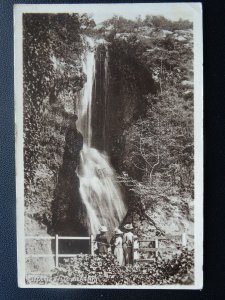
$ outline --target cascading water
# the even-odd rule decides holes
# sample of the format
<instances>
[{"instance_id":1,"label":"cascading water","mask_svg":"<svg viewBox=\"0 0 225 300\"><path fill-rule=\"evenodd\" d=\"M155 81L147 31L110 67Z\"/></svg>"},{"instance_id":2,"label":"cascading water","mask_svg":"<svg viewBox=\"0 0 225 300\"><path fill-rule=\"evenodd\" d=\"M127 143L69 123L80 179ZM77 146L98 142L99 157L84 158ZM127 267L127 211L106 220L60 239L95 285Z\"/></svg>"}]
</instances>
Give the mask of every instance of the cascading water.
<instances>
[{"instance_id":1,"label":"cascading water","mask_svg":"<svg viewBox=\"0 0 225 300\"><path fill-rule=\"evenodd\" d=\"M106 225L111 231L118 225L125 215L126 211L119 185L116 182L116 174L109 162L109 159L105 153L103 153L92 147L92 133L91 120L92 114L91 110L92 104L92 95L95 77L95 43L93 39L87 37L87 42L89 45L89 49L85 55L83 67L87 77L87 79L77 106L77 116L78 114L77 128L82 134L84 138L83 150L81 152L79 172L80 186L80 193L84 204L87 210L87 217L89 221L89 233L96 235L100 225ZM105 70L105 81L108 81L107 74L108 61L106 56L104 64ZM105 102L108 100L105 97Z\"/></svg>"},{"instance_id":2,"label":"cascading water","mask_svg":"<svg viewBox=\"0 0 225 300\"><path fill-rule=\"evenodd\" d=\"M108 51L106 51L106 53L104 63L104 75L105 73L104 80L106 82L104 82L106 89L105 87L104 104L104 123L103 134L104 150L106 149L106 130L107 114L107 101L108 93L107 95L108 79L108 59L109 59L108 55Z\"/></svg>"}]
</instances>

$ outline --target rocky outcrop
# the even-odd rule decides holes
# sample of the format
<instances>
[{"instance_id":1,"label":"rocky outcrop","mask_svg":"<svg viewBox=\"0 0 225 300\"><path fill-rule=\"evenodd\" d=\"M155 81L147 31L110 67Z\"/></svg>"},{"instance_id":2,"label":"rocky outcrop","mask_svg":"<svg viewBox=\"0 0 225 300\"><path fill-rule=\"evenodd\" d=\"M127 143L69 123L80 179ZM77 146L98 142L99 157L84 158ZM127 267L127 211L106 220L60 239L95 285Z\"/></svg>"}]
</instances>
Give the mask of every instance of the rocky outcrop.
<instances>
[{"instance_id":1,"label":"rocky outcrop","mask_svg":"<svg viewBox=\"0 0 225 300\"><path fill-rule=\"evenodd\" d=\"M68 129L66 133L63 160L63 162L58 174L58 180L55 192L54 200L52 204L52 226L55 232L61 235L70 235L87 234L86 226L85 222L86 218L86 212L81 199L79 192L79 179L77 175L76 170L79 164L79 155L81 150L83 146L83 138L80 132L77 131L74 118L71 118L71 122Z\"/></svg>"}]
</instances>

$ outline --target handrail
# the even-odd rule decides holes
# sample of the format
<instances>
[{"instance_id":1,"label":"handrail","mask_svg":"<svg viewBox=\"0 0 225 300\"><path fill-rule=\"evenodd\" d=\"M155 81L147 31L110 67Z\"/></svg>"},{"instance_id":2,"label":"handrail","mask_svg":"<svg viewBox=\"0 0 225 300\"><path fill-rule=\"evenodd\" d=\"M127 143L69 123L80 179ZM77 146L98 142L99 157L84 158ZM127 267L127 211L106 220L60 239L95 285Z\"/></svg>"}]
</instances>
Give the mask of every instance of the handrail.
<instances>
[{"instance_id":1,"label":"handrail","mask_svg":"<svg viewBox=\"0 0 225 300\"><path fill-rule=\"evenodd\" d=\"M58 239L65 240L90 240L90 237L80 237L64 236L58 236ZM55 237L51 236L25 236L25 239L44 239L42 240L47 239L55 239Z\"/></svg>"},{"instance_id":2,"label":"handrail","mask_svg":"<svg viewBox=\"0 0 225 300\"><path fill-rule=\"evenodd\" d=\"M55 257L55 264L57 268L58 266L58 262L59 258L66 257L75 257L79 254L59 254L59 240L90 240L91 251L91 255L94 255L94 248L93 246L94 242L93 235L92 235L88 237L82 237L64 236L58 236L57 233L54 237L52 236L25 236L25 240L32 240L30 239L37 240L55 240L55 254L27 254L24 256L29 257Z\"/></svg>"}]
</instances>

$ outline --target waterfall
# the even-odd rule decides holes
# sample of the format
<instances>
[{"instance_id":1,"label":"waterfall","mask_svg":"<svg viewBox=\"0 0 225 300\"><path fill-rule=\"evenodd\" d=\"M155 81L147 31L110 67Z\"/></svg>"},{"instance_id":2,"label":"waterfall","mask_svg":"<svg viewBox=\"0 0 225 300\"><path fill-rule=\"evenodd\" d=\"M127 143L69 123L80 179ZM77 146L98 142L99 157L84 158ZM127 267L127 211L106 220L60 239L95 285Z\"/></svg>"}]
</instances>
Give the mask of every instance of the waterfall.
<instances>
[{"instance_id":1,"label":"waterfall","mask_svg":"<svg viewBox=\"0 0 225 300\"><path fill-rule=\"evenodd\" d=\"M87 211L87 216L89 223L89 233L96 235L100 225L106 225L109 230L113 230L121 221L125 215L126 210L119 184L116 181L116 173L110 164L109 159L106 153L102 153L98 150L92 147L92 125L91 121L92 115L92 95L95 77L95 52L96 44L92 38L87 38L87 42L89 46L84 58L83 69L87 76L87 80L83 88L77 107L77 116L78 114L77 128L82 134L84 138L84 142L83 149L80 156L80 163L78 175L80 180L80 194ZM107 75L108 61L108 57L106 57L104 62L105 74L105 81L102 85L107 84L108 80ZM107 94L105 95L105 114L104 118L106 118ZM106 120L101 120L104 127ZM105 135L105 131L103 127L103 131Z\"/></svg>"},{"instance_id":2,"label":"waterfall","mask_svg":"<svg viewBox=\"0 0 225 300\"><path fill-rule=\"evenodd\" d=\"M77 129L82 133L84 140L84 141L90 148L91 144L92 135L91 122L91 114L92 94L93 84L95 77L95 61L94 44L94 40L90 38L86 37L87 41L90 48L87 52L85 56L83 58L83 68L85 75L86 73L87 78L86 82L80 96L79 102L77 106L77 116L78 114Z\"/></svg>"},{"instance_id":3,"label":"waterfall","mask_svg":"<svg viewBox=\"0 0 225 300\"><path fill-rule=\"evenodd\" d=\"M104 83L105 88L104 103L104 122L103 135L104 147L104 151L106 148L106 130L107 114L107 101L108 93L107 95L108 87L108 59L109 59L108 55L108 51L106 51L106 53L104 63L104 76L105 74Z\"/></svg>"}]
</instances>

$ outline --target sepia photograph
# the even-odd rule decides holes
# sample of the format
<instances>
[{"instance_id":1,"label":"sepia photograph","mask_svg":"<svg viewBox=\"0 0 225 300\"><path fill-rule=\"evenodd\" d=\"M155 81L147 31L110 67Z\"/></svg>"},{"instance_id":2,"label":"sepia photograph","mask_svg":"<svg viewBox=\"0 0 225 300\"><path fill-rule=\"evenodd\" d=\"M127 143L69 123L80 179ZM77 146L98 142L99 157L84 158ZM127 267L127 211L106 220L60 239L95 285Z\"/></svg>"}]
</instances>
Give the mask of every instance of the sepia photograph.
<instances>
[{"instance_id":1,"label":"sepia photograph","mask_svg":"<svg viewBox=\"0 0 225 300\"><path fill-rule=\"evenodd\" d=\"M154 3L131 4L73 4L47 5L19 4L14 6L14 37L16 164L18 287L64 288L202 289L203 285L203 98L202 59L202 9L199 3Z\"/></svg>"}]
</instances>

